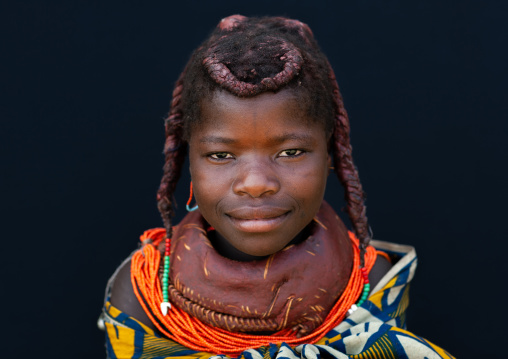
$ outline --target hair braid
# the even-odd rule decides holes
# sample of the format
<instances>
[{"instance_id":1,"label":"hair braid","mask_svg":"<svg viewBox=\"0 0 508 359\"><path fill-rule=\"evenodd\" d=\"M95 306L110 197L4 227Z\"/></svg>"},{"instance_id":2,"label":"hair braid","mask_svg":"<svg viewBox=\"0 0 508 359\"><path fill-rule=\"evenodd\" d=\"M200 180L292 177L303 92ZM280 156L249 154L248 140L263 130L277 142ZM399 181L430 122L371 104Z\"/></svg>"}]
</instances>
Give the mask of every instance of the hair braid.
<instances>
[{"instance_id":1,"label":"hair braid","mask_svg":"<svg viewBox=\"0 0 508 359\"><path fill-rule=\"evenodd\" d=\"M185 69L176 83L172 96L171 109L169 114L165 121L165 143L164 147L165 161L163 168L163 176L157 194L158 209L162 217L167 237L170 238L172 234L171 218L174 214L172 203L172 199L178 180L180 177L182 165L184 161L187 148L187 143L183 138L183 111L181 98L183 86L183 81L185 74Z\"/></svg>"},{"instance_id":2,"label":"hair braid","mask_svg":"<svg viewBox=\"0 0 508 359\"><path fill-rule=\"evenodd\" d=\"M347 113L343 104L343 100L333 70L330 65L330 80L333 86L334 102L336 109L336 120L332 138L332 142L334 161L335 165L334 170L345 190L345 197L347 204L347 212L353 226L354 230L360 241L360 259L362 268L364 265L364 255L370 239L366 214L366 207L364 203L365 197L360 180L358 172L354 164L352 156L352 147L350 143L350 132L349 119Z\"/></svg>"}]
</instances>

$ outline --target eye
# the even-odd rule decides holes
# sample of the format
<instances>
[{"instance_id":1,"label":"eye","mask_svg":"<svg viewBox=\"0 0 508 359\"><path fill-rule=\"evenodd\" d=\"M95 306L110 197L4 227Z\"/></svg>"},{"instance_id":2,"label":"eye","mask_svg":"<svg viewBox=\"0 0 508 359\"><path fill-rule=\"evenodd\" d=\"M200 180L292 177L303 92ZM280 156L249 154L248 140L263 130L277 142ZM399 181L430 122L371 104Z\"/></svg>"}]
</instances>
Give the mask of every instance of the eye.
<instances>
[{"instance_id":1,"label":"eye","mask_svg":"<svg viewBox=\"0 0 508 359\"><path fill-rule=\"evenodd\" d=\"M232 159L234 158L232 154L227 152L218 152L216 153L210 154L209 156L211 159L218 160Z\"/></svg>"},{"instance_id":2,"label":"eye","mask_svg":"<svg viewBox=\"0 0 508 359\"><path fill-rule=\"evenodd\" d=\"M286 149L288 150L284 150L279 153L279 157L296 157L304 153L304 151L297 149Z\"/></svg>"}]
</instances>

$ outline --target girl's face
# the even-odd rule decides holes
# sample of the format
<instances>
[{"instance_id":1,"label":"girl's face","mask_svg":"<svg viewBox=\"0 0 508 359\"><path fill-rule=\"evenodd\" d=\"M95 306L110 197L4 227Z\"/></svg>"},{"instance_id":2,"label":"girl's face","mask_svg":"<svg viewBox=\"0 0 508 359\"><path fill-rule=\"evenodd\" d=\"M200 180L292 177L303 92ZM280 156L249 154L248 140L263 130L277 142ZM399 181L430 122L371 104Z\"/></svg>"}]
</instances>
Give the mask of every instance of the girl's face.
<instances>
[{"instance_id":1,"label":"girl's face","mask_svg":"<svg viewBox=\"0 0 508 359\"><path fill-rule=\"evenodd\" d=\"M250 256L267 256L281 250L309 224L320 207L324 194L330 161L327 150L327 136L323 125L307 117L305 110L292 90L284 90L277 93L265 93L249 98L239 98L225 91L216 91L210 100L203 101L201 105L201 121L192 127L189 143L190 169L196 201L203 216L234 248Z\"/></svg>"}]
</instances>

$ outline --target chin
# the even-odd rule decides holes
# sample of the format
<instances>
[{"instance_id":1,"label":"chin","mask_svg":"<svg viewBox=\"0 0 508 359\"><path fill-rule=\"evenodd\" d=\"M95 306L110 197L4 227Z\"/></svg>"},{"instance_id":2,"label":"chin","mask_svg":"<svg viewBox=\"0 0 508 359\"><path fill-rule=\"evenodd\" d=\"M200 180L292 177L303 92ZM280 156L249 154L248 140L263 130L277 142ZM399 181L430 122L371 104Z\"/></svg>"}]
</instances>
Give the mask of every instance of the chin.
<instances>
[{"instance_id":1,"label":"chin","mask_svg":"<svg viewBox=\"0 0 508 359\"><path fill-rule=\"evenodd\" d=\"M250 256L263 257L269 256L278 252L287 246L287 244L291 242L291 239L283 241L284 245L277 245L273 243L270 243L270 245L258 245L263 240L260 238L255 239L249 239L249 241L253 241L252 245L244 246L239 246L238 250ZM282 241L270 240L271 242L273 241L280 243ZM263 238L262 234L258 236Z\"/></svg>"},{"instance_id":2,"label":"chin","mask_svg":"<svg viewBox=\"0 0 508 359\"><path fill-rule=\"evenodd\" d=\"M261 251L257 250L240 250L241 252L246 254L250 256L257 257L265 257L269 256L278 252L279 250L274 251L272 250Z\"/></svg>"}]
</instances>

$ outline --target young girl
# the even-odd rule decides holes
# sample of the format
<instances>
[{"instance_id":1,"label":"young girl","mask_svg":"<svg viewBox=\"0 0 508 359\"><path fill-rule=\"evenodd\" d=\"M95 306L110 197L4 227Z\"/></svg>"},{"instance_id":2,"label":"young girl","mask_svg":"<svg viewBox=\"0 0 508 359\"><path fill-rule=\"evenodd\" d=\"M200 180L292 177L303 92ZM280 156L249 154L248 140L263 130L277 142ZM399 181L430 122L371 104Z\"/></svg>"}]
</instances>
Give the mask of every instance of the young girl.
<instances>
[{"instance_id":1,"label":"young girl","mask_svg":"<svg viewBox=\"0 0 508 359\"><path fill-rule=\"evenodd\" d=\"M349 122L333 72L325 56L319 49L308 26L298 21L284 18L251 18L235 15L222 20L209 38L195 51L175 87L170 113L165 125L166 133L164 174L156 197L165 227L146 231L141 237L141 246L118 269L108 284L105 307L99 323L106 331L108 358L208 357L218 355L287 358L324 356L338 358L434 358L451 356L439 347L405 330L405 311L408 305L408 285L416 266L415 252L411 247L370 240L362 188L351 154ZM327 178L331 170L335 171L345 189L348 213L355 233L349 232L330 206L323 200ZM187 152L189 156L191 178L188 214L177 226L172 224L172 197ZM192 197L197 205L191 207Z\"/></svg>"}]
</instances>

